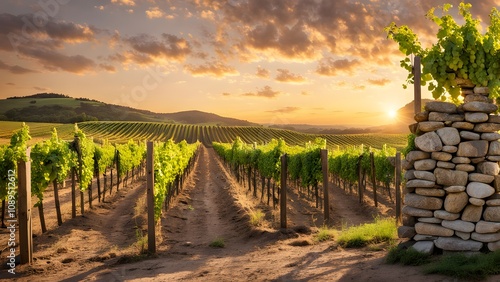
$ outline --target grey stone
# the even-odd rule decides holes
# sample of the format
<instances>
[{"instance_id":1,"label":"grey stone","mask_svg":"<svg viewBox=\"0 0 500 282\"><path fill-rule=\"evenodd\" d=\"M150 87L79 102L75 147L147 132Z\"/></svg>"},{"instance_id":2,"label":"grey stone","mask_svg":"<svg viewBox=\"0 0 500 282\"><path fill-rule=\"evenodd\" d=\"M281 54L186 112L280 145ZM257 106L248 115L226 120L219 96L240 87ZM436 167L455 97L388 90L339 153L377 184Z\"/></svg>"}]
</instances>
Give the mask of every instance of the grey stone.
<instances>
[{"instance_id":1,"label":"grey stone","mask_svg":"<svg viewBox=\"0 0 500 282\"><path fill-rule=\"evenodd\" d=\"M415 146L421 150L425 152L432 152L441 151L443 145L441 140L438 135L434 132L429 132L415 138Z\"/></svg>"},{"instance_id":2,"label":"grey stone","mask_svg":"<svg viewBox=\"0 0 500 282\"><path fill-rule=\"evenodd\" d=\"M422 132L431 132L444 127L445 126L443 122L433 121L424 121L418 123L418 130Z\"/></svg>"},{"instance_id":3,"label":"grey stone","mask_svg":"<svg viewBox=\"0 0 500 282\"><path fill-rule=\"evenodd\" d=\"M438 218L432 217L422 217L418 218L419 223L420 222L429 223L442 224L440 223L444 220Z\"/></svg>"},{"instance_id":4,"label":"grey stone","mask_svg":"<svg viewBox=\"0 0 500 282\"><path fill-rule=\"evenodd\" d=\"M456 236L463 240L469 240L471 237L471 233L469 232L465 232L455 231L455 236Z\"/></svg>"},{"instance_id":5,"label":"grey stone","mask_svg":"<svg viewBox=\"0 0 500 282\"><path fill-rule=\"evenodd\" d=\"M440 209L443 205L443 200L439 198L434 197L430 197L418 195L413 193L410 193L405 196L404 200L404 204L415 208L430 210L436 210Z\"/></svg>"},{"instance_id":6,"label":"grey stone","mask_svg":"<svg viewBox=\"0 0 500 282\"><path fill-rule=\"evenodd\" d=\"M409 216L422 217L431 217L433 214L433 212L429 210L426 210L412 207L408 206L404 206L402 210L402 213Z\"/></svg>"},{"instance_id":7,"label":"grey stone","mask_svg":"<svg viewBox=\"0 0 500 282\"><path fill-rule=\"evenodd\" d=\"M441 168L437 168L433 171L436 177L436 183L440 185L449 186L465 186L467 183L468 177L468 173L463 171L449 170Z\"/></svg>"},{"instance_id":8,"label":"grey stone","mask_svg":"<svg viewBox=\"0 0 500 282\"><path fill-rule=\"evenodd\" d=\"M433 241L437 239L439 237L428 235L416 234L413 238L413 240L418 241L416 242L421 241Z\"/></svg>"},{"instance_id":9,"label":"grey stone","mask_svg":"<svg viewBox=\"0 0 500 282\"><path fill-rule=\"evenodd\" d=\"M489 141L494 141L500 139L500 133L494 132L492 133L482 133L481 135L481 139Z\"/></svg>"},{"instance_id":10,"label":"grey stone","mask_svg":"<svg viewBox=\"0 0 500 282\"><path fill-rule=\"evenodd\" d=\"M419 222L415 224L415 229L418 234L445 237L449 237L453 236L454 232L453 230L444 227L440 225L427 223L425 223Z\"/></svg>"},{"instance_id":11,"label":"grey stone","mask_svg":"<svg viewBox=\"0 0 500 282\"><path fill-rule=\"evenodd\" d=\"M414 115L414 120L419 123L422 122L427 121L428 119L429 112L425 111L418 113Z\"/></svg>"},{"instance_id":12,"label":"grey stone","mask_svg":"<svg viewBox=\"0 0 500 282\"><path fill-rule=\"evenodd\" d=\"M500 123L500 115L490 115L489 118L488 122L495 123Z\"/></svg>"},{"instance_id":13,"label":"grey stone","mask_svg":"<svg viewBox=\"0 0 500 282\"><path fill-rule=\"evenodd\" d=\"M455 104L447 102L437 101L433 101L426 103L425 108L426 112L437 112L450 113L452 114L457 112L457 107Z\"/></svg>"},{"instance_id":14,"label":"grey stone","mask_svg":"<svg viewBox=\"0 0 500 282\"><path fill-rule=\"evenodd\" d=\"M486 203L487 202L483 199L480 199L471 197L470 199L469 197L469 203L472 205L481 207L485 205Z\"/></svg>"},{"instance_id":15,"label":"grey stone","mask_svg":"<svg viewBox=\"0 0 500 282\"><path fill-rule=\"evenodd\" d=\"M428 120L431 121L451 122L464 121L464 116L459 114L451 114L439 112L430 112L429 115Z\"/></svg>"},{"instance_id":16,"label":"grey stone","mask_svg":"<svg viewBox=\"0 0 500 282\"><path fill-rule=\"evenodd\" d=\"M489 199L491 200L487 200L486 203L487 206L500 206L500 199Z\"/></svg>"},{"instance_id":17,"label":"grey stone","mask_svg":"<svg viewBox=\"0 0 500 282\"><path fill-rule=\"evenodd\" d=\"M494 177L495 179L493 183L493 188L494 186L495 190L497 193L500 192L500 177L499 175L495 175Z\"/></svg>"},{"instance_id":18,"label":"grey stone","mask_svg":"<svg viewBox=\"0 0 500 282\"><path fill-rule=\"evenodd\" d=\"M500 241L496 241L498 242L494 242L488 243L488 249L493 252L498 251L496 250L500 250Z\"/></svg>"},{"instance_id":19,"label":"grey stone","mask_svg":"<svg viewBox=\"0 0 500 282\"><path fill-rule=\"evenodd\" d=\"M432 152L431 154L431 158L438 161L448 161L452 159L452 154L444 152Z\"/></svg>"},{"instance_id":20,"label":"grey stone","mask_svg":"<svg viewBox=\"0 0 500 282\"><path fill-rule=\"evenodd\" d=\"M431 172L427 171L414 171L414 176L419 179L426 180L434 182L436 181L435 175Z\"/></svg>"},{"instance_id":21,"label":"grey stone","mask_svg":"<svg viewBox=\"0 0 500 282\"><path fill-rule=\"evenodd\" d=\"M479 233L473 232L471 235L471 239L481 242L486 243L500 241L500 233L486 233L488 234L483 233Z\"/></svg>"},{"instance_id":22,"label":"grey stone","mask_svg":"<svg viewBox=\"0 0 500 282\"><path fill-rule=\"evenodd\" d=\"M485 140L479 140L477 141L473 141L461 142L458 147L457 156L462 157L483 157L487 155L489 142Z\"/></svg>"},{"instance_id":23,"label":"grey stone","mask_svg":"<svg viewBox=\"0 0 500 282\"><path fill-rule=\"evenodd\" d=\"M469 112L465 113L465 121L467 121L473 123L485 122L488 121L489 117L488 114L479 112Z\"/></svg>"},{"instance_id":24,"label":"grey stone","mask_svg":"<svg viewBox=\"0 0 500 282\"><path fill-rule=\"evenodd\" d=\"M430 255L433 254L434 250L434 242L430 241L418 241L410 248L412 248L418 252L421 253Z\"/></svg>"},{"instance_id":25,"label":"grey stone","mask_svg":"<svg viewBox=\"0 0 500 282\"><path fill-rule=\"evenodd\" d=\"M476 86L475 88L474 86L474 93L476 94L487 94L491 93L489 91L489 87L480 87ZM488 95L484 95L486 96Z\"/></svg>"},{"instance_id":26,"label":"grey stone","mask_svg":"<svg viewBox=\"0 0 500 282\"><path fill-rule=\"evenodd\" d=\"M464 157L453 157L451 161L456 164L467 164L471 163L471 162L470 158Z\"/></svg>"},{"instance_id":27,"label":"grey stone","mask_svg":"<svg viewBox=\"0 0 500 282\"><path fill-rule=\"evenodd\" d=\"M448 162L438 161L436 165L437 167L447 169L454 169L456 165L450 162Z\"/></svg>"},{"instance_id":28,"label":"grey stone","mask_svg":"<svg viewBox=\"0 0 500 282\"><path fill-rule=\"evenodd\" d=\"M414 168L417 170L429 171L434 169L436 166L436 160L429 159L425 159L423 160L419 160L414 162Z\"/></svg>"},{"instance_id":29,"label":"grey stone","mask_svg":"<svg viewBox=\"0 0 500 282\"><path fill-rule=\"evenodd\" d=\"M463 105L463 109L464 111L473 112L477 112L490 113L494 112L499 108L495 105L490 103L474 101L475 102L464 103Z\"/></svg>"},{"instance_id":30,"label":"grey stone","mask_svg":"<svg viewBox=\"0 0 500 282\"><path fill-rule=\"evenodd\" d=\"M457 166L456 164L455 170L460 171L468 172L472 172L475 171L475 167L473 165L467 164L458 164Z\"/></svg>"},{"instance_id":31,"label":"grey stone","mask_svg":"<svg viewBox=\"0 0 500 282\"><path fill-rule=\"evenodd\" d=\"M482 248L483 244L483 243L471 240L463 240L459 238L455 237L451 237L447 238L443 236L434 241L436 247L437 247L443 250L452 251L478 251Z\"/></svg>"},{"instance_id":32,"label":"grey stone","mask_svg":"<svg viewBox=\"0 0 500 282\"><path fill-rule=\"evenodd\" d=\"M449 187L445 187L444 190L449 193L456 193L463 192L467 189L466 188L465 186L447 186Z\"/></svg>"},{"instance_id":33,"label":"grey stone","mask_svg":"<svg viewBox=\"0 0 500 282\"><path fill-rule=\"evenodd\" d=\"M439 129L436 131L437 135L441 138L443 144L448 146L452 146L457 145L460 143L460 136L459 132L456 128L450 127L447 127Z\"/></svg>"},{"instance_id":34,"label":"grey stone","mask_svg":"<svg viewBox=\"0 0 500 282\"><path fill-rule=\"evenodd\" d=\"M439 218L445 220L455 220L461 217L459 213L452 213L448 212L445 210L437 210L435 211L434 212L434 217Z\"/></svg>"},{"instance_id":35,"label":"grey stone","mask_svg":"<svg viewBox=\"0 0 500 282\"><path fill-rule=\"evenodd\" d=\"M416 194L424 196L437 197L441 197L445 195L445 190L441 189L425 188L416 188L415 191Z\"/></svg>"},{"instance_id":36,"label":"grey stone","mask_svg":"<svg viewBox=\"0 0 500 282\"><path fill-rule=\"evenodd\" d=\"M473 101L485 102L489 103L490 101L491 100L487 97L483 95L477 94L469 94L471 95L466 95L465 100L464 98L464 103L475 102Z\"/></svg>"},{"instance_id":37,"label":"grey stone","mask_svg":"<svg viewBox=\"0 0 500 282\"><path fill-rule=\"evenodd\" d=\"M430 153L425 152L416 150L412 151L410 151L406 156L406 160L412 163L419 160L428 159L430 158Z\"/></svg>"},{"instance_id":38,"label":"grey stone","mask_svg":"<svg viewBox=\"0 0 500 282\"><path fill-rule=\"evenodd\" d=\"M415 170L406 170L405 173L404 178L407 180L411 180L416 178L414 174Z\"/></svg>"},{"instance_id":39,"label":"grey stone","mask_svg":"<svg viewBox=\"0 0 500 282\"><path fill-rule=\"evenodd\" d=\"M495 233L499 231L500 231L500 222L499 222L480 221L476 223L476 226L475 231L478 233Z\"/></svg>"},{"instance_id":40,"label":"grey stone","mask_svg":"<svg viewBox=\"0 0 500 282\"><path fill-rule=\"evenodd\" d=\"M460 193L451 193L446 196L444 203L444 208L447 212L452 213L458 213L462 211L464 207L468 204L468 197L467 193L463 192L458 192Z\"/></svg>"},{"instance_id":41,"label":"grey stone","mask_svg":"<svg viewBox=\"0 0 500 282\"><path fill-rule=\"evenodd\" d=\"M473 123L465 122L454 122L452 125L452 127L459 129L468 130L472 130L474 128L474 124Z\"/></svg>"},{"instance_id":42,"label":"grey stone","mask_svg":"<svg viewBox=\"0 0 500 282\"><path fill-rule=\"evenodd\" d=\"M487 206L483 214L483 216L484 220L494 222L500 222L500 206Z\"/></svg>"},{"instance_id":43,"label":"grey stone","mask_svg":"<svg viewBox=\"0 0 500 282\"><path fill-rule=\"evenodd\" d=\"M435 186L435 182L433 181L424 180L420 179L415 179L407 182L406 185L407 188L432 188Z\"/></svg>"},{"instance_id":44,"label":"grey stone","mask_svg":"<svg viewBox=\"0 0 500 282\"><path fill-rule=\"evenodd\" d=\"M477 166L478 172L488 175L495 176L493 175L498 175L500 171L500 167L499 167L498 163L494 162L490 162L484 161L486 162L479 163Z\"/></svg>"},{"instance_id":45,"label":"grey stone","mask_svg":"<svg viewBox=\"0 0 500 282\"><path fill-rule=\"evenodd\" d=\"M479 123L481 124L476 124L474 127L474 131L480 133L492 133L496 132L500 130L500 124L496 123Z\"/></svg>"},{"instance_id":46,"label":"grey stone","mask_svg":"<svg viewBox=\"0 0 500 282\"><path fill-rule=\"evenodd\" d=\"M489 156L488 155L487 160L495 162L500 162L500 156Z\"/></svg>"},{"instance_id":47,"label":"grey stone","mask_svg":"<svg viewBox=\"0 0 500 282\"><path fill-rule=\"evenodd\" d=\"M470 182L467 186L466 191L468 195L472 197L481 199L486 198L494 194L495 193L495 189L491 186L487 184L479 182Z\"/></svg>"},{"instance_id":48,"label":"grey stone","mask_svg":"<svg viewBox=\"0 0 500 282\"><path fill-rule=\"evenodd\" d=\"M470 204L466 206L462 213L461 219L465 221L472 222L477 222L481 220L481 219L483 208L484 207L480 206Z\"/></svg>"},{"instance_id":49,"label":"grey stone","mask_svg":"<svg viewBox=\"0 0 500 282\"><path fill-rule=\"evenodd\" d=\"M486 160L486 158L484 157L479 157L477 158L470 158L472 164L477 164Z\"/></svg>"},{"instance_id":50,"label":"grey stone","mask_svg":"<svg viewBox=\"0 0 500 282\"><path fill-rule=\"evenodd\" d=\"M451 221L447 220L443 220L441 223L442 226L456 231L465 232L470 232L474 231L475 227L475 224L470 222L459 220L455 220Z\"/></svg>"},{"instance_id":51,"label":"grey stone","mask_svg":"<svg viewBox=\"0 0 500 282\"><path fill-rule=\"evenodd\" d=\"M399 226L397 230L398 234L398 238L411 238L416 235L416 232L414 227L403 226Z\"/></svg>"},{"instance_id":52,"label":"grey stone","mask_svg":"<svg viewBox=\"0 0 500 282\"><path fill-rule=\"evenodd\" d=\"M465 140L479 140L480 138L480 134L469 131L461 131L460 133L460 137Z\"/></svg>"},{"instance_id":53,"label":"grey stone","mask_svg":"<svg viewBox=\"0 0 500 282\"><path fill-rule=\"evenodd\" d=\"M456 153L458 151L458 147L456 146L452 146L447 145L443 146L442 150L443 152L452 153Z\"/></svg>"},{"instance_id":54,"label":"grey stone","mask_svg":"<svg viewBox=\"0 0 500 282\"><path fill-rule=\"evenodd\" d=\"M489 144L488 155L494 155L499 156L500 154L500 142L498 141L491 141Z\"/></svg>"},{"instance_id":55,"label":"grey stone","mask_svg":"<svg viewBox=\"0 0 500 282\"><path fill-rule=\"evenodd\" d=\"M489 184L494 181L495 177L493 175L489 175L480 173L473 173L469 174L469 181L474 182L480 182L484 183Z\"/></svg>"}]
</instances>

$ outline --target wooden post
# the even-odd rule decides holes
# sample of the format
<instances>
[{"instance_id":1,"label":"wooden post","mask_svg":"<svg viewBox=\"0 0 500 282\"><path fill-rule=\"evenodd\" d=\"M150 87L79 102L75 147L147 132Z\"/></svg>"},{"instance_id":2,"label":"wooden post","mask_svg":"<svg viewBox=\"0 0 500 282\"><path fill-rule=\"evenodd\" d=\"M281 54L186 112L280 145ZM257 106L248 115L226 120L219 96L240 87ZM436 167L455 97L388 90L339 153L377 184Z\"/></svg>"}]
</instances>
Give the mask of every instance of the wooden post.
<instances>
[{"instance_id":1,"label":"wooden post","mask_svg":"<svg viewBox=\"0 0 500 282\"><path fill-rule=\"evenodd\" d=\"M415 56L413 65L414 83L414 110L415 114L417 114L421 112L421 59L419 56Z\"/></svg>"},{"instance_id":2,"label":"wooden post","mask_svg":"<svg viewBox=\"0 0 500 282\"><path fill-rule=\"evenodd\" d=\"M72 184L71 188L71 192L72 210L72 218L75 218L76 216L76 175L75 177L76 173L75 168L72 168L71 171Z\"/></svg>"},{"instance_id":3,"label":"wooden post","mask_svg":"<svg viewBox=\"0 0 500 282\"><path fill-rule=\"evenodd\" d=\"M32 235L31 200L31 162L29 161L30 157L30 147L26 151L26 155L28 159L28 162L22 161L18 161L18 193L19 201L18 199L19 207L18 205L19 213L19 230L20 260L21 264L32 263L33 259L32 255L33 249ZM10 207L9 209L9 215L10 213ZM12 176L14 179L14 174Z\"/></svg>"},{"instance_id":4,"label":"wooden post","mask_svg":"<svg viewBox=\"0 0 500 282\"><path fill-rule=\"evenodd\" d=\"M287 179L287 154L285 154L281 156L281 179L280 200L280 214L281 228L287 228L287 195L286 191L287 185L286 183Z\"/></svg>"},{"instance_id":5,"label":"wooden post","mask_svg":"<svg viewBox=\"0 0 500 282\"><path fill-rule=\"evenodd\" d=\"M359 203L363 203L363 195L362 178L362 161L363 155L360 155L358 159L358 189Z\"/></svg>"},{"instance_id":6,"label":"wooden post","mask_svg":"<svg viewBox=\"0 0 500 282\"><path fill-rule=\"evenodd\" d=\"M396 200L396 221L398 225L400 225L402 221L401 208L401 192L400 188L401 180L401 153L397 151L395 159L395 180Z\"/></svg>"},{"instance_id":7,"label":"wooden post","mask_svg":"<svg viewBox=\"0 0 500 282\"><path fill-rule=\"evenodd\" d=\"M374 154L372 151L370 154L371 178L373 189L373 193L374 203L375 207L378 207L377 194L376 180L375 173Z\"/></svg>"},{"instance_id":8,"label":"wooden post","mask_svg":"<svg viewBox=\"0 0 500 282\"><path fill-rule=\"evenodd\" d=\"M320 155L321 153L321 160L323 177L323 181L324 211L324 224L328 224L330 220L329 211L329 199L328 182L329 184L328 175L328 150L324 149L322 149Z\"/></svg>"},{"instance_id":9,"label":"wooden post","mask_svg":"<svg viewBox=\"0 0 500 282\"><path fill-rule=\"evenodd\" d=\"M153 255L156 251L155 222L154 191L154 173L153 142L149 141L147 143L147 198L148 220L148 252Z\"/></svg>"}]
</instances>

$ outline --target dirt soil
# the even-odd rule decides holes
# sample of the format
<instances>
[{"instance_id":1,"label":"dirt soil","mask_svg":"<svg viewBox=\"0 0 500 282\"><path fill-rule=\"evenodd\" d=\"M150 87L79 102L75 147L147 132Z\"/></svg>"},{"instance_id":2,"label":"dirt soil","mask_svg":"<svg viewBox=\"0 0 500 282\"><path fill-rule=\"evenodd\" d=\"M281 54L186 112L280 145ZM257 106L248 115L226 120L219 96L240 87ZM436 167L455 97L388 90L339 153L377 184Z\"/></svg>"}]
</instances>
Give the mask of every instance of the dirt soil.
<instances>
[{"instance_id":1,"label":"dirt soil","mask_svg":"<svg viewBox=\"0 0 500 282\"><path fill-rule=\"evenodd\" d=\"M57 227L54 216L47 212L49 231L43 234L35 224L34 261L32 265L17 266L15 275L9 274L5 268L0 270L0 280L27 281L361 281L455 281L449 277L423 274L421 268L385 264L386 248L342 249L333 241L318 243L314 241L314 234L323 223L322 212L303 196L292 191L288 196L288 229L279 229L279 212L263 203L233 178L212 149L203 147L200 151L194 170L186 181L183 189L157 227L157 256L149 257L139 254L144 245L145 227L145 181L141 180L121 189L102 203L95 202L93 209L86 211L85 215L70 219L69 206L63 206L64 225ZM380 197L379 207L375 209L367 196L365 205L359 204L357 196L346 193L341 189L330 184L332 225L336 228L370 222L378 215L393 216L392 204L387 197ZM263 224L257 227L249 224L250 214L259 209L266 214ZM225 242L223 249L208 246L216 240ZM3 228L0 234L3 246L8 232ZM500 276L490 277L489 281L499 281ZM47 202L52 201L47 194Z\"/></svg>"}]
</instances>

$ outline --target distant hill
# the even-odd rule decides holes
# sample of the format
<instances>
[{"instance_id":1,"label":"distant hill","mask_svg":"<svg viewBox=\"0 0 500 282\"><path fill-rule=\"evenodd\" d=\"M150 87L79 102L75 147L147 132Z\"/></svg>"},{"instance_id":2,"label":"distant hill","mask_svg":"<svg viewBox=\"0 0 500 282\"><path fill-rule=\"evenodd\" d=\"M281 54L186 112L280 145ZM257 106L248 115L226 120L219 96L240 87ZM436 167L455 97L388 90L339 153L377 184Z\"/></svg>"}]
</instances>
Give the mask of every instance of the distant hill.
<instances>
[{"instance_id":1,"label":"distant hill","mask_svg":"<svg viewBox=\"0 0 500 282\"><path fill-rule=\"evenodd\" d=\"M212 113L208 113L200 111L186 111L174 113L155 113L150 111L104 103L96 100L92 100L85 98L73 98L66 95L54 93L38 93L33 95L21 97L12 97L0 100L0 120L15 121L38 122L73 123L87 121L144 121L165 122L195 124L204 124L234 126L251 126L257 124L242 120L223 117Z\"/></svg>"}]
</instances>

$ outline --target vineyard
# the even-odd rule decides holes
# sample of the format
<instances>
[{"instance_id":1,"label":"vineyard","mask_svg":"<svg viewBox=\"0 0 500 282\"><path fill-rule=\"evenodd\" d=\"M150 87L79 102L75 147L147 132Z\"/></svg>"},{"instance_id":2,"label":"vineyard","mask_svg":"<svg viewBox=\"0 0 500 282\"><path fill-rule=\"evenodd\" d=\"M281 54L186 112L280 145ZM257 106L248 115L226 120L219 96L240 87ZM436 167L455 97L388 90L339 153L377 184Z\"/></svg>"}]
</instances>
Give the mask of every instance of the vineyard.
<instances>
[{"instance_id":1,"label":"vineyard","mask_svg":"<svg viewBox=\"0 0 500 282\"><path fill-rule=\"evenodd\" d=\"M113 143L126 143L129 139L140 140L165 141L172 139L176 142L185 140L189 143L201 142L206 146L211 146L212 142L218 142L229 143L239 137L246 143L255 143L262 144L272 139L282 138L289 145L302 145L317 138L326 139L329 148L363 145L380 149L386 144L399 150L406 146L406 134L349 134L339 135L329 134L321 135L300 133L294 131L261 127L233 126L193 125L152 122L85 122L78 124L79 128L88 136L92 137L97 141L107 140ZM43 138L50 138L50 133L53 127L57 129L60 137L65 140L73 139L73 125L67 124L33 123L27 123L30 127L30 133L34 140L43 140ZM23 125L19 122L0 122L0 144L8 142L13 130L18 129Z\"/></svg>"}]
</instances>

